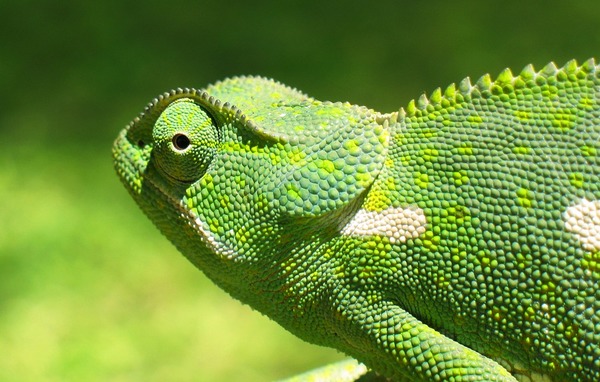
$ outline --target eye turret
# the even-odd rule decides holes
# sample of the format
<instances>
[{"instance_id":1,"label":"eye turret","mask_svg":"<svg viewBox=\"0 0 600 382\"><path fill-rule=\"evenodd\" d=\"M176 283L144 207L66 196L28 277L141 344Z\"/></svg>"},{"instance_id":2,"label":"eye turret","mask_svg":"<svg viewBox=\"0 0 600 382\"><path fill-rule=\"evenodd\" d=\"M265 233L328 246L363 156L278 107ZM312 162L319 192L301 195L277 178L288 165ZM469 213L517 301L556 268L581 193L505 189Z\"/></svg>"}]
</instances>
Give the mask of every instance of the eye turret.
<instances>
[{"instance_id":1,"label":"eye turret","mask_svg":"<svg viewBox=\"0 0 600 382\"><path fill-rule=\"evenodd\" d=\"M206 171L213 158L219 144L219 134L215 123L207 111L191 99L185 98L175 101L167 107L157 119L153 131L154 151L153 156L159 169L165 173L169 178L188 183L199 179Z\"/></svg>"}]
</instances>

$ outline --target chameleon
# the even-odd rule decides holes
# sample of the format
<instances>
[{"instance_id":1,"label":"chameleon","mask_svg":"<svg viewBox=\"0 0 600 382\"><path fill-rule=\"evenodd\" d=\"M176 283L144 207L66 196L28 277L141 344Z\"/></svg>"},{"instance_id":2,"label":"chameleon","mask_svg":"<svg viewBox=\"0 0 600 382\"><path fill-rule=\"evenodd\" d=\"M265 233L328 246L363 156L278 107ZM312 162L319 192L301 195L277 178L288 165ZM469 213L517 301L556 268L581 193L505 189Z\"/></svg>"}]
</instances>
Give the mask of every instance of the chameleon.
<instances>
[{"instance_id":1,"label":"chameleon","mask_svg":"<svg viewBox=\"0 0 600 382\"><path fill-rule=\"evenodd\" d=\"M344 360L340 368L360 368L381 381L600 381L600 67L591 59L580 64L573 60L560 67L551 62L539 71L529 64L517 75L507 68L493 78L487 74L472 82L469 78L417 98L396 111L384 113L350 103L320 101L277 81L255 75L228 78L202 89L179 88L158 96L119 134L112 148L116 172L139 207L180 252L230 295L266 315L303 340L337 349L362 363ZM305 380L318 380L318 372Z\"/></svg>"}]
</instances>

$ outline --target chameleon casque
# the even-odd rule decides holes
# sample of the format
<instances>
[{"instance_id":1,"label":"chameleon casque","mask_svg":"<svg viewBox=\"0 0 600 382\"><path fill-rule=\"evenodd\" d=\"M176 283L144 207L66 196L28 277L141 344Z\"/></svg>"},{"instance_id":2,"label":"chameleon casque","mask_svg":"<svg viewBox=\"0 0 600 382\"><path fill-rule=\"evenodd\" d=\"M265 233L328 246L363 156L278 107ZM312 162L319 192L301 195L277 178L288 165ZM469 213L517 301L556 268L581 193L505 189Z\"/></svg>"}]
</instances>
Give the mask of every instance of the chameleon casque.
<instances>
[{"instance_id":1,"label":"chameleon casque","mask_svg":"<svg viewBox=\"0 0 600 382\"><path fill-rule=\"evenodd\" d=\"M180 251L222 289L266 315L306 341L335 348L361 361L374 373L394 381L600 381L600 67L590 59L579 66L574 60L559 69L552 62L537 72L530 64L516 77L507 68L493 80L488 74L472 84L468 78L443 90L439 89L390 114L347 103L322 102L275 81L258 77L233 77L200 90L178 89L157 97L118 137L112 149L117 173L141 209Z\"/></svg>"}]
</instances>

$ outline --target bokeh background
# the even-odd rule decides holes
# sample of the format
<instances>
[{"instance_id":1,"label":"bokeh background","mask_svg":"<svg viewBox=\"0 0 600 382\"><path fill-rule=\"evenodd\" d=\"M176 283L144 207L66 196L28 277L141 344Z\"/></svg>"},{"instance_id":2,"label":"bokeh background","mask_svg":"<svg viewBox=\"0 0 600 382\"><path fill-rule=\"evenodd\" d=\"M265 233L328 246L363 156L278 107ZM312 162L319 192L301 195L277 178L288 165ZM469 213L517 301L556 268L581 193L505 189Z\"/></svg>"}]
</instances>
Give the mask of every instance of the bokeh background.
<instances>
[{"instance_id":1,"label":"bokeh background","mask_svg":"<svg viewBox=\"0 0 600 382\"><path fill-rule=\"evenodd\" d=\"M350 101L384 111L395 110L424 93L471 75L474 79L485 73L496 74L508 66L517 72L529 62L540 68L552 59L562 66L571 57L581 61L600 54L600 4L597 0L559 1L358 1L244 2L171 0L135 2L125 0L79 1L20 0L0 2L0 294L0 381L266 381L287 376L344 357L335 351L303 343L265 317L234 300L208 282L204 276L175 251L133 204L113 173L110 151L113 138L157 94L175 87L199 87L231 75L256 74L275 78L322 100Z\"/></svg>"}]
</instances>

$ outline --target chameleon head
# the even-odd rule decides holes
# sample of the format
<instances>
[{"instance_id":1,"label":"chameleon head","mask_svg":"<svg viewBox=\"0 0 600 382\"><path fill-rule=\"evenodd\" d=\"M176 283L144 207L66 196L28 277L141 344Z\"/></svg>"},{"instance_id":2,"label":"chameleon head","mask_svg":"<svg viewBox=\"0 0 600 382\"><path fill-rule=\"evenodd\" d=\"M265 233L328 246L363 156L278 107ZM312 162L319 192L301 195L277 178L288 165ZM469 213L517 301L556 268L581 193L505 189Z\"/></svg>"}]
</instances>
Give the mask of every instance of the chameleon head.
<instances>
[{"instance_id":1,"label":"chameleon head","mask_svg":"<svg viewBox=\"0 0 600 382\"><path fill-rule=\"evenodd\" d=\"M113 155L116 170L122 181L139 206L160 230L194 263L203 269L207 266L214 266L222 253L217 247L218 241L211 232L204 215L198 214L200 206L196 203L202 198L197 191L203 186L207 186L207 181L200 185L201 180L214 162L217 151L222 144L220 127L224 124L233 122L214 118L222 108L220 103L203 92L186 89L179 89L162 95L149 104L141 115L133 121L119 135L113 146Z\"/></svg>"},{"instance_id":2,"label":"chameleon head","mask_svg":"<svg viewBox=\"0 0 600 382\"><path fill-rule=\"evenodd\" d=\"M331 237L339 232L345 209L356 206L383 166L388 134L380 115L366 108L343 104L316 101L295 90L270 80L252 77L239 77L216 84L203 91L179 89L155 99L117 138L113 150L116 172L140 207L179 250L218 284L239 298L234 291L248 288L248 277L236 284L237 275L259 274L241 267L260 269L279 263L294 250L319 241L318 235Z\"/></svg>"}]
</instances>

